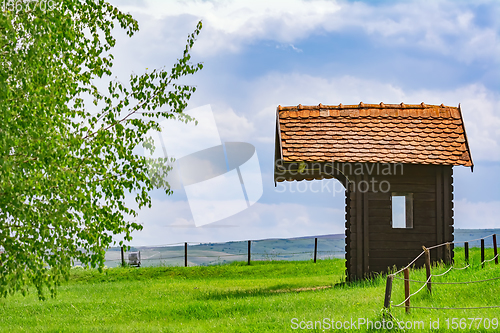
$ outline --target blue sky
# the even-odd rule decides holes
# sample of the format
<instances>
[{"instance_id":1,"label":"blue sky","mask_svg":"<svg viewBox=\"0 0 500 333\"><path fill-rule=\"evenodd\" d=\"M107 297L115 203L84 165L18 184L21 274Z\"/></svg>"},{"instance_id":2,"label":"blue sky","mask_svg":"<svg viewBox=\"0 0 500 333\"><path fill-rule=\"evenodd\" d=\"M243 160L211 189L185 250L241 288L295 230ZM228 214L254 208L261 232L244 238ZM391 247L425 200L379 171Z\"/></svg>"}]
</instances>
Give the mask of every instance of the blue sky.
<instances>
[{"instance_id":1,"label":"blue sky","mask_svg":"<svg viewBox=\"0 0 500 333\"><path fill-rule=\"evenodd\" d=\"M130 72L142 73L146 68L170 67L182 53L187 35L193 31L198 20L203 20L203 29L193 49L193 61L204 63L204 70L182 81L198 87L190 103L190 108L211 104L222 141L242 141L252 143L256 148L263 177L264 193L259 202L243 212L214 224L195 228L185 193L182 189L168 197L156 190L153 194L153 208L140 211L138 221L144 225L144 230L134 234L133 245L156 245L180 242L204 242L303 236L344 232L344 193L292 193L295 188L274 188L273 174L275 114L277 105L297 105L379 103L392 103L461 105L475 167L473 173L466 167L454 167L454 184L455 226L462 228L500 228L500 75L500 4L496 1L377 1L357 2L335 1L205 1L111 1L125 12L130 12L139 22L140 32L128 39L123 32L117 31L118 40L115 52L115 73L125 81Z\"/></svg>"}]
</instances>

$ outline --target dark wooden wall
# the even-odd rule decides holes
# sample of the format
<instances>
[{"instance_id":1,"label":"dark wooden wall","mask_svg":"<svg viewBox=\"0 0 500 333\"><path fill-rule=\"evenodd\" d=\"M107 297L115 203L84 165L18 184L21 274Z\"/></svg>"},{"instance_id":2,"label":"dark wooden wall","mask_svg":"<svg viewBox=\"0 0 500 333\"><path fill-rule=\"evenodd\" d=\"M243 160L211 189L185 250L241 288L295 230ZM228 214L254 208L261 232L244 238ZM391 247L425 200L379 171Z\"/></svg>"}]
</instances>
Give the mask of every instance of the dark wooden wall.
<instances>
[{"instance_id":1,"label":"dark wooden wall","mask_svg":"<svg viewBox=\"0 0 500 333\"><path fill-rule=\"evenodd\" d=\"M349 280L359 279L376 272L384 272L393 267L404 267L422 251L422 245L427 247L449 241L453 241L453 206L452 166L420 165L405 164L402 171L394 175L368 174L347 175L351 182L346 191L346 263L347 275ZM391 192L406 192L413 193L413 228L397 229L392 228L391 222L392 218L391 197ZM366 191L366 183L378 184L385 180L390 186L390 191L383 193L376 186L372 186ZM431 251L431 260L435 261L444 260L444 248ZM416 262L417 267L423 265L423 257ZM362 187L363 191L359 191L359 183L365 181Z\"/></svg>"},{"instance_id":2,"label":"dark wooden wall","mask_svg":"<svg viewBox=\"0 0 500 333\"><path fill-rule=\"evenodd\" d=\"M427 247L453 241L453 191L452 166L433 165L399 164L389 176L383 172L387 164L379 164L380 170L372 163L307 163L303 172L297 172L299 162L284 163L284 168L275 175L277 181L306 180L336 178L346 187L346 219L345 223L346 245L346 267L348 280L355 280L376 272L385 272L390 267L404 267L420 253L423 245ZM391 192L406 192L413 193L413 229L392 229L392 223ZM371 187L367 192L356 190L360 182L372 182L379 184L384 181L390 183L390 189L386 193L376 192ZM436 261L445 260L444 247L431 251L431 260ZM417 267L423 265L423 257L416 262ZM363 172L359 172L359 165L363 165Z\"/></svg>"}]
</instances>

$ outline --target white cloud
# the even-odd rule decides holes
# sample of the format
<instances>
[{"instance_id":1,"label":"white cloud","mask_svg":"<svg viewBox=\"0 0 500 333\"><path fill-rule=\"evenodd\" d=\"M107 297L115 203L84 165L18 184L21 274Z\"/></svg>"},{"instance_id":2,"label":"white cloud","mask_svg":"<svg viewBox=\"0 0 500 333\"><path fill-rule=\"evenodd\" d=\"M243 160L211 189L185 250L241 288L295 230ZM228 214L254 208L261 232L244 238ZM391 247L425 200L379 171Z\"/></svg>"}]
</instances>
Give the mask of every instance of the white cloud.
<instances>
[{"instance_id":1,"label":"white cloud","mask_svg":"<svg viewBox=\"0 0 500 333\"><path fill-rule=\"evenodd\" d=\"M123 10L135 14L149 16L150 20L144 20L141 29L147 29L147 35L165 39L162 29L171 26L168 22L184 25L187 21L192 21L193 27L197 20L203 19L204 28L194 51L204 55L215 55L222 52L239 52L243 46L262 40L272 41L296 48L291 44L313 35L328 32L362 31L375 41L389 47L406 46L454 57L464 62L489 59L498 63L500 55L500 48L498 32L500 25L498 20L489 26L478 26L475 22L472 4L450 1L425 2L415 1L385 5L372 5L359 2L311 1L290 0L286 1L258 1L254 0L236 1L172 1L152 0L136 5L118 0L114 2ZM491 10L498 11L492 2Z\"/></svg>"},{"instance_id":2,"label":"white cloud","mask_svg":"<svg viewBox=\"0 0 500 333\"><path fill-rule=\"evenodd\" d=\"M196 120L186 123L169 119L164 120L160 123L162 130L161 132L151 131L147 133L155 139L155 151L154 156L159 157L163 157L166 151L168 156L178 158L209 148L220 145L221 141L218 129L210 105L205 105L200 107L189 109L184 112ZM162 151L162 147L165 148L165 152Z\"/></svg>"},{"instance_id":3,"label":"white cloud","mask_svg":"<svg viewBox=\"0 0 500 333\"><path fill-rule=\"evenodd\" d=\"M303 204L291 203L280 203L276 204L258 203L246 210L232 217L216 223L196 228L187 201L172 200L166 197L162 199L153 199L152 209L141 209L137 221L143 224L144 230L132 234L134 238L130 245L143 246L161 245L179 243L218 242L242 240L252 240L272 238L287 238L328 234L344 234L344 209L337 208L317 206L308 201ZM455 200L454 209L455 228L500 228L500 224L497 218L500 214L500 201L478 202L472 202L466 199ZM342 192L333 198L332 204L343 202L344 198Z\"/></svg>"},{"instance_id":4,"label":"white cloud","mask_svg":"<svg viewBox=\"0 0 500 333\"><path fill-rule=\"evenodd\" d=\"M461 228L474 229L478 228L482 229L493 228L500 228L500 222L498 218L500 215L500 201L480 202L471 202L466 199L463 199L455 202L454 208L455 228Z\"/></svg>"},{"instance_id":5,"label":"white cloud","mask_svg":"<svg viewBox=\"0 0 500 333\"><path fill-rule=\"evenodd\" d=\"M196 228L187 201L177 201L153 199L152 208L140 210L138 221L142 223L145 228L141 231L133 233L132 245L157 245L179 243L216 242L255 239L301 237L302 236L344 233L344 210L325 207L313 207L309 204L294 204L290 203L272 204L257 203L246 210L232 217L204 227Z\"/></svg>"},{"instance_id":6,"label":"white cloud","mask_svg":"<svg viewBox=\"0 0 500 333\"><path fill-rule=\"evenodd\" d=\"M185 218L175 218L173 223L170 224L169 227L187 227L191 228L195 227L194 221L193 220L189 220Z\"/></svg>"},{"instance_id":7,"label":"white cloud","mask_svg":"<svg viewBox=\"0 0 500 333\"><path fill-rule=\"evenodd\" d=\"M480 84L472 84L449 90L428 89L406 90L392 84L349 76L326 78L296 73L288 74L281 74L273 73L252 82L249 100L254 102L249 104L249 108L260 111L250 121L266 125L259 127L257 134L261 142L273 142L274 138L275 115L278 104L291 105L343 104L376 103L397 103L418 104L422 102L428 104L457 106L460 102L473 160L478 161L483 160L500 161L500 115L498 111L500 107L500 94L489 90Z\"/></svg>"},{"instance_id":8,"label":"white cloud","mask_svg":"<svg viewBox=\"0 0 500 333\"><path fill-rule=\"evenodd\" d=\"M296 47L292 44L279 44L281 45L276 45L276 48L279 49L287 49L289 48L298 53L302 53L304 51L301 49Z\"/></svg>"},{"instance_id":9,"label":"white cloud","mask_svg":"<svg viewBox=\"0 0 500 333\"><path fill-rule=\"evenodd\" d=\"M298 0L276 1L255 0L237 1L175 1L149 0L146 6L132 6L128 4L121 5L119 1L114 2L123 10L135 13L141 13L149 15L158 20L167 19L173 16L188 15L193 17L197 20L203 19L205 29L204 36L200 38L197 48L207 52L213 52L217 50L223 50L238 51L241 43L251 42L257 39L275 40L287 43L306 36L314 30L332 14L340 9L339 5L331 1L302 1Z\"/></svg>"},{"instance_id":10,"label":"white cloud","mask_svg":"<svg viewBox=\"0 0 500 333\"><path fill-rule=\"evenodd\" d=\"M457 58L461 61L468 62L477 59L489 58L490 60L497 61L500 54L500 46L498 42L498 30L500 26L498 20L491 26L481 27L475 24L473 9L470 3L462 3L455 1L433 1L427 2L415 1L400 3L392 3L387 5L375 6L359 2L342 4L341 10L337 12L331 21L331 25L324 25L326 31L345 31L360 28L373 37L376 42L384 44L389 47L402 46L416 48ZM495 6L491 6L494 11Z\"/></svg>"},{"instance_id":11,"label":"white cloud","mask_svg":"<svg viewBox=\"0 0 500 333\"><path fill-rule=\"evenodd\" d=\"M254 123L250 122L248 118L244 114L240 113L236 113L231 107L223 107L223 108L214 106L213 108L218 130L223 141L245 141L249 139L255 131L255 127Z\"/></svg>"},{"instance_id":12,"label":"white cloud","mask_svg":"<svg viewBox=\"0 0 500 333\"><path fill-rule=\"evenodd\" d=\"M482 84L472 84L449 91L420 91L413 94L421 96L428 103L434 103L438 104L440 99L445 105L456 105L460 102L472 156L474 161L500 161L500 114L498 111L500 108L500 94L486 89Z\"/></svg>"},{"instance_id":13,"label":"white cloud","mask_svg":"<svg viewBox=\"0 0 500 333\"><path fill-rule=\"evenodd\" d=\"M473 4L453 1L425 2L417 1L374 6L360 2L306 1L267 2L259 1L157 1L128 2L118 6L125 11L131 11L139 20L141 30L135 38L118 41L118 54L123 58L117 68L127 73L131 70L142 71L143 67L159 67L181 55L186 35L192 31L197 20L203 19L204 28L194 49L196 60L215 61L215 57L228 52L243 53L248 46L263 41L270 41L271 47L294 49L300 47L300 42L311 36L332 32L344 36L365 34L373 45L400 52L404 48L410 49L409 56L417 58L421 51L434 55L444 55L444 60L428 63L433 66L456 59L466 63L479 60L486 66L496 65L500 59L499 27L500 19L478 26ZM270 157L260 151L273 151L276 109L277 104L288 105L342 104L375 103L418 103L456 105L461 104L472 154L474 161L500 161L500 93L487 89L482 83L467 83L451 88L409 90L381 79L369 79L359 76L324 77L299 73L279 73L268 71L258 78L249 80L238 71L218 73L217 88L212 77L197 82L200 88L189 105L212 103L217 125L222 141L243 141L255 143L259 151L259 157ZM257 204L230 219L217 223L219 227L196 228L187 201L155 200L151 210L142 210L138 219L146 225L143 231L135 234L133 244L137 245L236 240L311 235L329 233L343 233L343 210L311 206L312 199L302 204ZM464 200L456 204L457 227L476 227L469 221L481 221L478 216L483 217L487 227L499 225L491 219L498 214L499 202L475 203ZM263 173L272 171L263 164ZM491 10L498 11L498 7L491 6Z\"/></svg>"},{"instance_id":14,"label":"white cloud","mask_svg":"<svg viewBox=\"0 0 500 333\"><path fill-rule=\"evenodd\" d=\"M313 206L309 203L303 205L292 203L268 204L258 203L230 219L203 227L196 228L189 209L189 205L184 201L174 201L153 199L152 209L144 209L140 211L138 221L143 223L144 230L133 233L133 240L130 245L141 246L163 245L178 243L218 242L253 239L280 238L287 238L328 234L344 234L344 213L343 209ZM500 201L480 202L472 202L465 199L455 201L454 210L455 228L469 229L480 228L500 228L500 224L497 218L500 214Z\"/></svg>"}]
</instances>

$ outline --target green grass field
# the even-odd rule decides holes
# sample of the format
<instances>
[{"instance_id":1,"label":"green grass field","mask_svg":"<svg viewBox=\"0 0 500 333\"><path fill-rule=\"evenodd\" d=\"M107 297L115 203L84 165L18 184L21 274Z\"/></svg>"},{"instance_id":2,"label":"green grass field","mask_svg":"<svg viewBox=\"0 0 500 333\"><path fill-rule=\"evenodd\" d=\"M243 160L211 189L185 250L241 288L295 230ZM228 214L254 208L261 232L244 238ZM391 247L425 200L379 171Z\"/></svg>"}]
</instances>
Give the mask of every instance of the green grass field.
<instances>
[{"instance_id":1,"label":"green grass field","mask_svg":"<svg viewBox=\"0 0 500 333\"><path fill-rule=\"evenodd\" d=\"M39 301L34 291L26 297L16 294L0 301L0 331L5 332L248 332L278 332L293 331L292 326L306 327L308 321L330 322L368 320L375 322L381 320L386 277L344 285L344 261L340 259L320 260L315 264L311 261L283 261L255 262L250 266L240 262L224 265L201 267L167 267L113 268L100 273L94 270L74 270L69 281L61 286L55 299ZM423 329L407 329L406 332L429 332L429 320L439 321L440 332L500 331L500 327L493 329L492 318L500 319L500 309L454 310L435 310L413 309L408 316L402 308L392 308L392 316L406 325L423 322ZM433 285L432 297L424 290L410 300L413 306L466 307L500 305L500 279L490 282L462 285ZM432 281L467 281L491 278L500 276L500 265L489 262L484 269L479 268L479 249L470 249L474 267L462 271L454 270L442 277L436 277ZM392 296L394 305L404 300L403 281L395 280ZM490 330L484 329L484 320L480 330L469 328L469 318L489 318ZM452 329L453 318L466 318L466 329ZM410 272L410 279L425 280L425 269ZM455 260L457 268L463 265L463 249L456 249ZM366 324L349 330L354 332L385 331L366 328ZM316 323L316 329L304 329L309 332L334 331ZM433 273L445 272L446 267L435 267ZM412 292L417 290L422 284L411 283ZM487 249L486 258L492 258L492 249ZM447 318L450 326L447 330Z\"/></svg>"}]
</instances>

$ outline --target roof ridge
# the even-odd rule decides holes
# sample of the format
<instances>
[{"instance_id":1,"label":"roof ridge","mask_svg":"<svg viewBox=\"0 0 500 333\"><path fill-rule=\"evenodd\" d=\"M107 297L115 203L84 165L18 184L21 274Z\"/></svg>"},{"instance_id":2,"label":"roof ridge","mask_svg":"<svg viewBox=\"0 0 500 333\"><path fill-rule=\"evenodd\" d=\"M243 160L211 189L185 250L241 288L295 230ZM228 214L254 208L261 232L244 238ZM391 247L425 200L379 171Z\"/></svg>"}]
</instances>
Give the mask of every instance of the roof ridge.
<instances>
[{"instance_id":1,"label":"roof ridge","mask_svg":"<svg viewBox=\"0 0 500 333\"><path fill-rule=\"evenodd\" d=\"M277 108L278 111L285 111L308 110L335 109L352 109L356 108L360 109L362 108L395 109L419 109L442 108L451 108L458 109L458 107L448 106L443 105L445 104L437 105L425 104L424 102L417 104L404 104L403 102L399 104L386 104L382 102L379 104L367 104L360 102L359 104L353 105L344 105L341 103L338 105L324 105L320 102L319 105L304 105L300 104L296 106L283 106L279 105Z\"/></svg>"}]
</instances>

